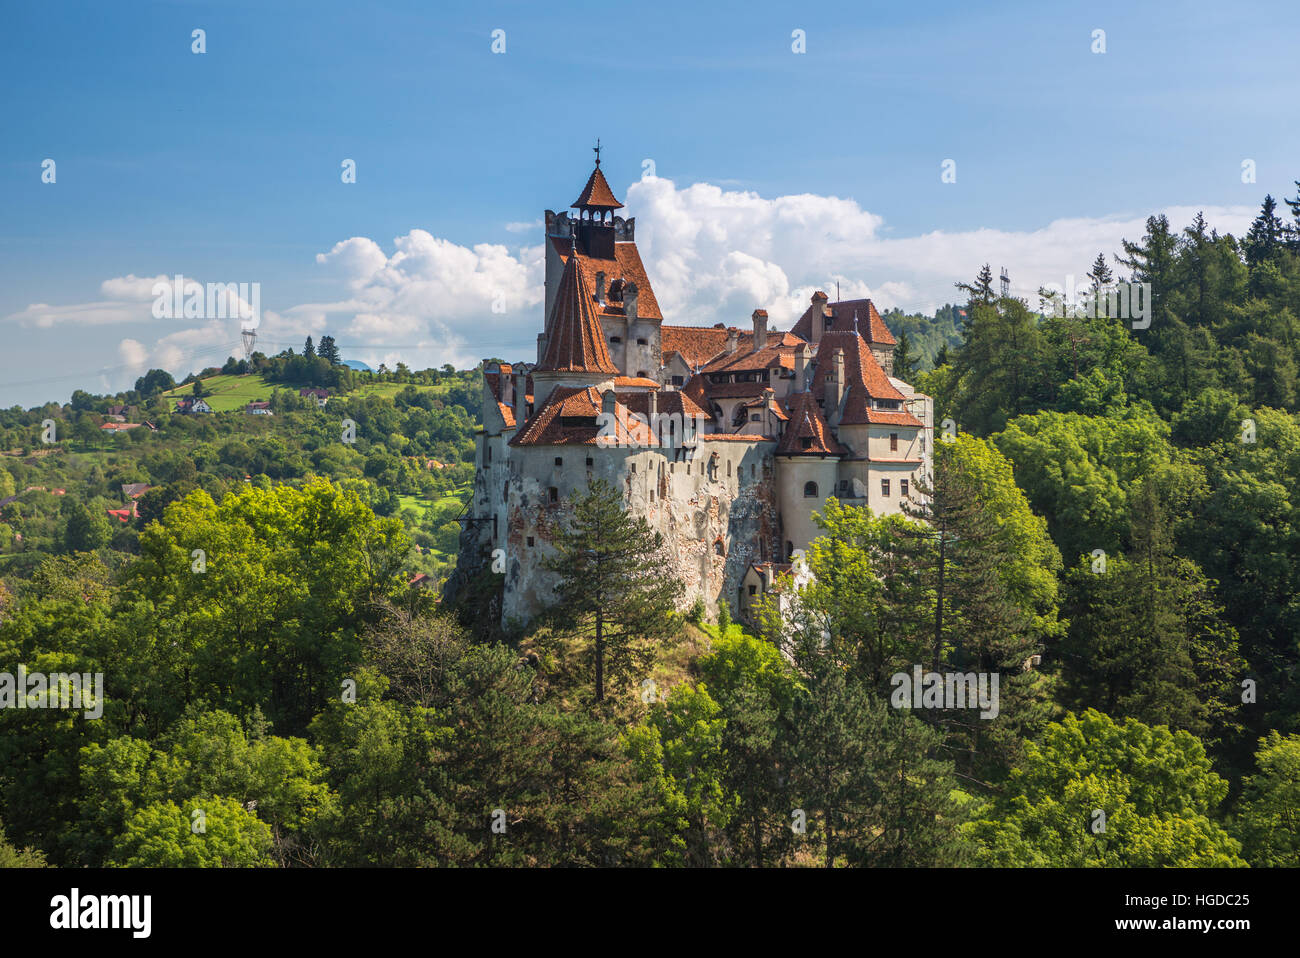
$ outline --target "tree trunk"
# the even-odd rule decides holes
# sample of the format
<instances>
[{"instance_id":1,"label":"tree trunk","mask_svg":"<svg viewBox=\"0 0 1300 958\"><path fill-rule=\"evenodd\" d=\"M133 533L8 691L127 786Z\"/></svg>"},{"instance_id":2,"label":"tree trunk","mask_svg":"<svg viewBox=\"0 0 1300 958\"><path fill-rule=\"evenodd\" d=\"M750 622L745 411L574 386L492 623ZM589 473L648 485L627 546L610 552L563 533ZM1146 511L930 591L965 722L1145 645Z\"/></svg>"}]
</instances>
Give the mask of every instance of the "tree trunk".
<instances>
[{"instance_id":1,"label":"tree trunk","mask_svg":"<svg viewBox=\"0 0 1300 958\"><path fill-rule=\"evenodd\" d=\"M596 671L596 690L595 697L597 702L603 702L604 692L603 660L604 654L603 625L603 617L601 612L598 608L596 615L595 667Z\"/></svg>"}]
</instances>

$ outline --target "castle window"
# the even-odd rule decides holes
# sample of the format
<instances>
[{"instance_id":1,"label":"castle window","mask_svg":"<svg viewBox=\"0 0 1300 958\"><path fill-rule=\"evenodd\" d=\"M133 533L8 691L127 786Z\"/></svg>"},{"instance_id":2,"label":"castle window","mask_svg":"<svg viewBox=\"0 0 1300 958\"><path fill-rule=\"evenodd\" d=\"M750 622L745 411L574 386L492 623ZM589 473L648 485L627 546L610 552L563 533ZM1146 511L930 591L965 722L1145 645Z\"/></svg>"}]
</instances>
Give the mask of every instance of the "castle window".
<instances>
[{"instance_id":1,"label":"castle window","mask_svg":"<svg viewBox=\"0 0 1300 958\"><path fill-rule=\"evenodd\" d=\"M843 493L848 491L849 487L849 479L839 479L839 490Z\"/></svg>"},{"instance_id":2,"label":"castle window","mask_svg":"<svg viewBox=\"0 0 1300 958\"><path fill-rule=\"evenodd\" d=\"M727 477L730 478L732 474L732 465L729 460L727 463Z\"/></svg>"},{"instance_id":3,"label":"castle window","mask_svg":"<svg viewBox=\"0 0 1300 958\"><path fill-rule=\"evenodd\" d=\"M643 346L648 345L647 339L643 338L637 338L637 345Z\"/></svg>"},{"instance_id":4,"label":"castle window","mask_svg":"<svg viewBox=\"0 0 1300 958\"><path fill-rule=\"evenodd\" d=\"M756 585L748 585L748 594L752 597L756 595Z\"/></svg>"},{"instance_id":5,"label":"castle window","mask_svg":"<svg viewBox=\"0 0 1300 958\"><path fill-rule=\"evenodd\" d=\"M528 536L526 540L528 547L533 547L535 543L534 541L534 537Z\"/></svg>"},{"instance_id":6,"label":"castle window","mask_svg":"<svg viewBox=\"0 0 1300 958\"><path fill-rule=\"evenodd\" d=\"M750 422L761 422L762 418L760 414L750 414Z\"/></svg>"},{"instance_id":7,"label":"castle window","mask_svg":"<svg viewBox=\"0 0 1300 958\"><path fill-rule=\"evenodd\" d=\"M563 461L562 457L554 457L554 466L559 467L563 465Z\"/></svg>"},{"instance_id":8,"label":"castle window","mask_svg":"<svg viewBox=\"0 0 1300 958\"><path fill-rule=\"evenodd\" d=\"M809 498L816 498L818 495L818 487L816 482L809 481L804 484L804 497Z\"/></svg>"},{"instance_id":9,"label":"castle window","mask_svg":"<svg viewBox=\"0 0 1300 958\"><path fill-rule=\"evenodd\" d=\"M889 434L890 447L890 451L898 451L898 434L896 433Z\"/></svg>"},{"instance_id":10,"label":"castle window","mask_svg":"<svg viewBox=\"0 0 1300 958\"><path fill-rule=\"evenodd\" d=\"M509 485L508 481L503 483L502 492L502 501L504 502L508 501Z\"/></svg>"},{"instance_id":11,"label":"castle window","mask_svg":"<svg viewBox=\"0 0 1300 958\"><path fill-rule=\"evenodd\" d=\"M619 344L623 341L620 336L610 336L610 344Z\"/></svg>"},{"instance_id":12,"label":"castle window","mask_svg":"<svg viewBox=\"0 0 1300 958\"><path fill-rule=\"evenodd\" d=\"M725 556L725 551L724 546L721 540L717 540L714 544L714 551L716 556Z\"/></svg>"},{"instance_id":13,"label":"castle window","mask_svg":"<svg viewBox=\"0 0 1300 958\"><path fill-rule=\"evenodd\" d=\"M903 478L900 482L900 495L905 498L909 495L909 480Z\"/></svg>"},{"instance_id":14,"label":"castle window","mask_svg":"<svg viewBox=\"0 0 1300 958\"><path fill-rule=\"evenodd\" d=\"M805 437L801 439L801 445L803 449L810 449L812 445L812 437Z\"/></svg>"},{"instance_id":15,"label":"castle window","mask_svg":"<svg viewBox=\"0 0 1300 958\"><path fill-rule=\"evenodd\" d=\"M493 516L493 541L495 542L497 538L498 534L498 518L495 513Z\"/></svg>"},{"instance_id":16,"label":"castle window","mask_svg":"<svg viewBox=\"0 0 1300 958\"><path fill-rule=\"evenodd\" d=\"M881 480L881 485L882 495L885 497L889 497L891 493L891 483L890 479L886 478Z\"/></svg>"},{"instance_id":17,"label":"castle window","mask_svg":"<svg viewBox=\"0 0 1300 958\"><path fill-rule=\"evenodd\" d=\"M648 378L648 372L644 370L639 370L636 375L641 378Z\"/></svg>"},{"instance_id":18,"label":"castle window","mask_svg":"<svg viewBox=\"0 0 1300 958\"><path fill-rule=\"evenodd\" d=\"M922 433L919 438L920 438L920 449L923 453L925 450L925 437Z\"/></svg>"},{"instance_id":19,"label":"castle window","mask_svg":"<svg viewBox=\"0 0 1300 958\"><path fill-rule=\"evenodd\" d=\"M677 386L683 385L683 376L672 376L671 381L672 385Z\"/></svg>"},{"instance_id":20,"label":"castle window","mask_svg":"<svg viewBox=\"0 0 1300 958\"><path fill-rule=\"evenodd\" d=\"M594 466L594 461L592 457L586 457L586 467L589 469Z\"/></svg>"},{"instance_id":21,"label":"castle window","mask_svg":"<svg viewBox=\"0 0 1300 958\"><path fill-rule=\"evenodd\" d=\"M786 546L786 560L789 561L793 558L794 549L794 545L791 541L787 541Z\"/></svg>"},{"instance_id":22,"label":"castle window","mask_svg":"<svg viewBox=\"0 0 1300 958\"><path fill-rule=\"evenodd\" d=\"M632 461L629 465L629 472L635 475L636 469L636 463Z\"/></svg>"},{"instance_id":23,"label":"castle window","mask_svg":"<svg viewBox=\"0 0 1300 958\"><path fill-rule=\"evenodd\" d=\"M549 487L548 492L548 499L550 503L558 503L558 487Z\"/></svg>"}]
</instances>

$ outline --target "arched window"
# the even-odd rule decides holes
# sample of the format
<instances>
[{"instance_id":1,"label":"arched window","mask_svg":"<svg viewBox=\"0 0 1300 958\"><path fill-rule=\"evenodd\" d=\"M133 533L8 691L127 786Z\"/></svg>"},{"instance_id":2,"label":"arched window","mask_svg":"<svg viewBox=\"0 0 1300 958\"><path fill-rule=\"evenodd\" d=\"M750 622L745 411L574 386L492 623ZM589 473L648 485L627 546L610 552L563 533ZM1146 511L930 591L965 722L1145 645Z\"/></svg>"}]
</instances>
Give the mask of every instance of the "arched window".
<instances>
[{"instance_id":1,"label":"arched window","mask_svg":"<svg viewBox=\"0 0 1300 958\"><path fill-rule=\"evenodd\" d=\"M804 497L809 498L814 498L818 497L818 485L813 481L807 481L804 486Z\"/></svg>"}]
</instances>

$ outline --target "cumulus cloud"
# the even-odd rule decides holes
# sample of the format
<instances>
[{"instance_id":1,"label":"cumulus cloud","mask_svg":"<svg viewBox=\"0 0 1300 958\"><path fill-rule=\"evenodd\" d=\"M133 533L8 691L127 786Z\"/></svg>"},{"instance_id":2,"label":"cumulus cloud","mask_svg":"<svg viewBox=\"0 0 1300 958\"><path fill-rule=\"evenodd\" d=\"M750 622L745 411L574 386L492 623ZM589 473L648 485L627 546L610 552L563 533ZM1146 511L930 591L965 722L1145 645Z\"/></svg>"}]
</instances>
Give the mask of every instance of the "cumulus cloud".
<instances>
[{"instance_id":1,"label":"cumulus cloud","mask_svg":"<svg viewBox=\"0 0 1300 958\"><path fill-rule=\"evenodd\" d=\"M636 215L638 244L667 322L687 325L746 324L753 308L767 308L772 324L785 328L803 312L814 289L839 290L842 298L872 297L880 307L927 312L957 296L952 283L971 279L982 264L1009 268L1014 293L1037 305L1037 288L1083 274L1099 251L1110 255L1144 232L1147 213L1053 220L1034 230L934 231L906 238L888 234L883 218L850 199L806 194L771 197L705 183L683 186L651 175L626 189L626 211ZM462 245L414 228L385 247L371 237L353 236L316 255L316 263L337 294L272 311L263 305L258 347L270 352L328 332L337 338L346 357L390 364L467 366L488 355L531 359L543 320L544 246ZM185 372L222 360L239 345L239 320L153 319L150 308L155 286L172 278L128 275L103 281L98 302L60 306L36 303L5 319L37 328L141 323L116 347L124 362ZM1220 231L1243 235L1255 213L1253 207L1204 207L1207 220ZM1197 207L1163 209L1176 229L1192 221ZM511 232L541 232L539 222L506 224Z\"/></svg>"}]
</instances>

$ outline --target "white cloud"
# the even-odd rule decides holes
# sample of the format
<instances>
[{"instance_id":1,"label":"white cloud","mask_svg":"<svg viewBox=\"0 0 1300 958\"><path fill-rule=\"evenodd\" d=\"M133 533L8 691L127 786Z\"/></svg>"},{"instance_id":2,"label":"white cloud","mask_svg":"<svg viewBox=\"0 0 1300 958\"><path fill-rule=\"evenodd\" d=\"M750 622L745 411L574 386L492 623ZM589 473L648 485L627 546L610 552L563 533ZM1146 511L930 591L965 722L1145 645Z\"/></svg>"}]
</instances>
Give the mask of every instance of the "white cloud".
<instances>
[{"instance_id":1,"label":"white cloud","mask_svg":"<svg viewBox=\"0 0 1300 958\"><path fill-rule=\"evenodd\" d=\"M1099 251L1110 255L1144 232L1146 213L1054 220L1030 232L986 228L962 232L938 230L909 238L887 235L883 218L848 199L804 194L766 198L752 192L699 183L681 188L668 180L647 176L626 190L627 211L636 215L638 244L667 322L690 325L747 325L753 308L766 308L775 327L786 327L802 313L816 288L847 298L873 297L881 307L927 312L958 297L952 283L971 279L982 264L1009 268L1014 292L1036 305L1036 288L1084 274ZM272 311L263 306L258 347L270 352L328 332L338 338L346 358L413 365L470 365L487 355L531 359L543 320L544 246L464 245L415 229L392 240L391 253L373 239L354 235L315 257L338 296ZM126 364L159 366L180 373L221 362L230 351L238 354L239 320L155 320L151 314L152 288L171 278L128 275L103 281L100 302L59 306L36 303L5 319L38 328L140 323L116 348ZM1243 235L1255 213L1252 207L1205 207L1207 221L1220 231ZM1191 222L1197 207L1164 209L1176 230ZM540 223L506 224L509 230L540 230Z\"/></svg>"}]
</instances>

